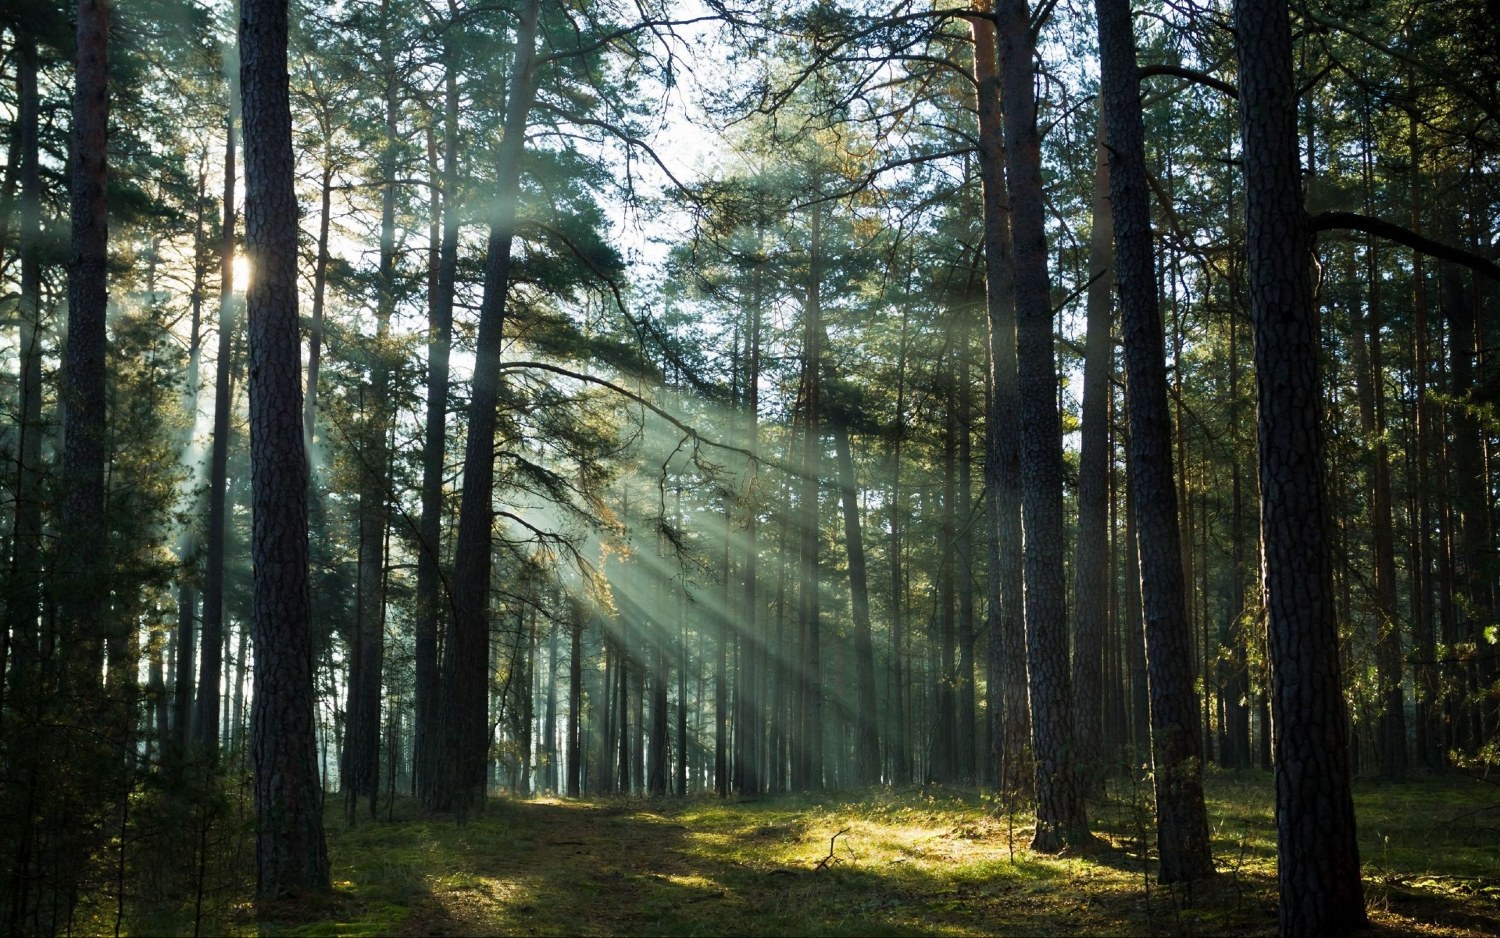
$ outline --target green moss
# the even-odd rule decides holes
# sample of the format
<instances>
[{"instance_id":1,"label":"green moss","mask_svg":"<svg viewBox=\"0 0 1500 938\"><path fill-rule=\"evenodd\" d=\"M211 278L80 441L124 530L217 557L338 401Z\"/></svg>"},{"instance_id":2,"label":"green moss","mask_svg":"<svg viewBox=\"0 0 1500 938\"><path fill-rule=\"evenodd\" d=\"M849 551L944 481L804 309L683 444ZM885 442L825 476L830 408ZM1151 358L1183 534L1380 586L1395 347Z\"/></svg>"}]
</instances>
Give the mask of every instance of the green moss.
<instances>
[{"instance_id":1,"label":"green moss","mask_svg":"<svg viewBox=\"0 0 1500 938\"><path fill-rule=\"evenodd\" d=\"M1113 782L1090 808L1099 845L1067 857L1029 852L1031 816L966 793L896 795L879 789L839 796L803 796L722 802L713 799L498 802L464 825L405 816L328 831L336 891L324 904L243 917L244 933L280 936L419 934L694 935L1271 934L1275 928L1275 837L1270 776L1261 773L1209 774L1210 819L1220 877L1171 889L1154 884L1155 848L1148 785ZM1388 929L1465 935L1500 916L1500 799L1494 787L1462 778L1434 778L1397 786L1360 783L1355 792L1371 915Z\"/></svg>"}]
</instances>

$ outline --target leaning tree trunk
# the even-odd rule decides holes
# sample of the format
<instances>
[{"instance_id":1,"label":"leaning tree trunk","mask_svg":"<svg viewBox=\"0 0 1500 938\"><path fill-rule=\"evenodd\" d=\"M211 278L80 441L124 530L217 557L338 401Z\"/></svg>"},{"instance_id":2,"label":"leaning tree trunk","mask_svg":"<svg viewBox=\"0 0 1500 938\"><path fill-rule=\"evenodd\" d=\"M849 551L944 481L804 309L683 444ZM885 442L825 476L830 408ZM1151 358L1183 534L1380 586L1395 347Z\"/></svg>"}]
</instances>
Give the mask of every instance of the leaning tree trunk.
<instances>
[{"instance_id":1,"label":"leaning tree trunk","mask_svg":"<svg viewBox=\"0 0 1500 938\"><path fill-rule=\"evenodd\" d=\"M1040 145L1033 84L1035 48L1025 0L998 0L996 7L997 42L1008 182L1010 189L1019 388L1020 442L1027 657L1038 808L1033 849L1052 852L1090 839L1085 809L1077 783L1072 725L1064 576L1063 467L1052 310L1050 303Z\"/></svg>"},{"instance_id":2,"label":"leaning tree trunk","mask_svg":"<svg viewBox=\"0 0 1500 938\"><path fill-rule=\"evenodd\" d=\"M1313 293L1311 232L1302 202L1289 15L1286 0L1236 0L1234 11L1243 160L1246 189L1246 231L1251 310L1255 338L1264 584L1272 681L1281 930L1284 934L1331 934L1361 927L1365 920L1347 750L1347 717L1343 696L1327 537L1328 520L1323 487L1319 323Z\"/></svg>"},{"instance_id":3,"label":"leaning tree trunk","mask_svg":"<svg viewBox=\"0 0 1500 938\"><path fill-rule=\"evenodd\" d=\"M1213 866L1202 786L1202 732L1193 683L1190 623L1186 607L1172 458L1172 425L1167 405L1163 323L1158 301L1139 84L1128 0L1095 0L1099 23L1103 101L1110 155L1109 168L1127 376L1130 436L1128 479L1134 498L1150 699L1151 734L1160 855L1159 880L1168 883L1212 874Z\"/></svg>"},{"instance_id":4,"label":"leaning tree trunk","mask_svg":"<svg viewBox=\"0 0 1500 938\"><path fill-rule=\"evenodd\" d=\"M533 70L539 2L532 0L521 9L503 139L497 159L496 208L490 227L472 387L455 558L452 630L444 649L441 717L444 728L444 748L429 807L463 813L480 804L484 791L489 737L487 708L489 659L488 592L490 575L494 453L499 382L499 357L511 275L511 263L525 134L535 90Z\"/></svg>"},{"instance_id":5,"label":"leaning tree trunk","mask_svg":"<svg viewBox=\"0 0 1500 938\"><path fill-rule=\"evenodd\" d=\"M248 289L250 437L252 480L253 623L255 656L251 751L256 819L258 898L269 899L328 891L329 875L317 765L308 568L307 461L303 444L299 325L297 311L297 212L287 75L288 3L284 0L242 0L240 23L242 110L245 129L246 248L255 276Z\"/></svg>"}]
</instances>

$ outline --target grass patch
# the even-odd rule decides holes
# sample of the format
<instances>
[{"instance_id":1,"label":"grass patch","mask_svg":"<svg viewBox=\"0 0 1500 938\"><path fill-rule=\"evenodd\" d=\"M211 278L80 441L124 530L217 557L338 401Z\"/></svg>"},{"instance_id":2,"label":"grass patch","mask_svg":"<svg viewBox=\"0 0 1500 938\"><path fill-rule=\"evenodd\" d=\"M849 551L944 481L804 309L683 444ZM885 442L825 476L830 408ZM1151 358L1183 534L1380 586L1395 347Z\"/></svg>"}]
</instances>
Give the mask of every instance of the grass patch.
<instances>
[{"instance_id":1,"label":"grass patch","mask_svg":"<svg viewBox=\"0 0 1500 938\"><path fill-rule=\"evenodd\" d=\"M1046 856L1027 851L1033 817L971 793L885 791L721 802L715 799L493 801L483 816L463 825L419 819L409 805L392 821L335 824L328 832L336 892L319 906L243 913L243 932L275 936L370 935L691 935L1274 934L1276 922L1275 845L1270 777L1260 773L1212 773L1207 783L1218 875L1213 880L1169 888L1155 884L1154 830L1146 786L1113 782L1091 808L1099 845L1073 856ZM1486 783L1449 776L1400 785L1356 784L1356 800L1368 900L1378 933L1468 935L1492 933L1500 912L1500 790Z\"/></svg>"}]
</instances>

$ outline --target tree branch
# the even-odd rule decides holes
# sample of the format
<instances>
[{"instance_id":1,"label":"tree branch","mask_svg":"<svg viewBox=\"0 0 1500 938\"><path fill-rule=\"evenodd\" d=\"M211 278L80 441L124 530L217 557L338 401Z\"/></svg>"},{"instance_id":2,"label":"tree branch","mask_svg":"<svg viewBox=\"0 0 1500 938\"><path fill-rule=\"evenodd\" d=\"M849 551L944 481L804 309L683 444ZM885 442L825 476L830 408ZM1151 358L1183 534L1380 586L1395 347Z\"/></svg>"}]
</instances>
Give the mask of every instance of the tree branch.
<instances>
[{"instance_id":1,"label":"tree branch","mask_svg":"<svg viewBox=\"0 0 1500 938\"><path fill-rule=\"evenodd\" d=\"M1500 282L1500 264L1469 251L1435 241L1407 228L1381 219L1352 212L1331 211L1321 213L1310 220L1311 231L1318 232L1346 229L1364 232L1411 248L1426 255L1460 265Z\"/></svg>"},{"instance_id":2,"label":"tree branch","mask_svg":"<svg viewBox=\"0 0 1500 938\"><path fill-rule=\"evenodd\" d=\"M1141 79L1161 75L1182 78L1218 91L1233 99L1238 99L1238 90L1234 85L1213 76L1208 73L1180 66L1165 64L1154 64L1141 67L1139 73Z\"/></svg>"}]
</instances>

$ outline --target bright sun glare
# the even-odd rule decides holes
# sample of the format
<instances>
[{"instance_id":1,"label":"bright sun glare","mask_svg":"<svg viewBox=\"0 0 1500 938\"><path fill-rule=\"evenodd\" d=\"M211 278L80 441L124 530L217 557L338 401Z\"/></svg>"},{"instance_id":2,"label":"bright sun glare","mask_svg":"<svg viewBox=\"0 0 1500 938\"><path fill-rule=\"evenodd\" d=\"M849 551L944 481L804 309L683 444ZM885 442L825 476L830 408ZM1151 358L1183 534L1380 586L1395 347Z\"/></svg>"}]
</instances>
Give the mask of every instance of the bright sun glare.
<instances>
[{"instance_id":1,"label":"bright sun glare","mask_svg":"<svg viewBox=\"0 0 1500 938\"><path fill-rule=\"evenodd\" d=\"M251 274L250 262L247 256L240 254L236 254L232 262L232 274L235 291L242 292L248 287Z\"/></svg>"}]
</instances>

